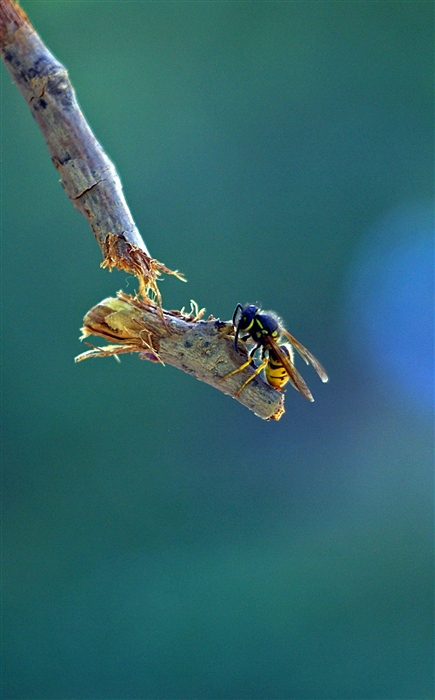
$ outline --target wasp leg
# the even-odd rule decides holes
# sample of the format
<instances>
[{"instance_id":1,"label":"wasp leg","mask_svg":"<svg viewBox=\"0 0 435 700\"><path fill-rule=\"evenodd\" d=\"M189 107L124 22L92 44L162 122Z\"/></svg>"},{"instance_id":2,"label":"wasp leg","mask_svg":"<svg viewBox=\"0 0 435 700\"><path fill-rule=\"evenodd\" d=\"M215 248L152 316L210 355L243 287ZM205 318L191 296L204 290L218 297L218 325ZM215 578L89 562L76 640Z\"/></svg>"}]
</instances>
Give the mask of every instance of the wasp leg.
<instances>
[{"instance_id":1,"label":"wasp leg","mask_svg":"<svg viewBox=\"0 0 435 700\"><path fill-rule=\"evenodd\" d=\"M248 355L248 360L242 364L234 370L220 378L222 381L242 371L248 367L254 360L254 356L259 347L258 343L254 348L251 349Z\"/></svg>"},{"instance_id":2,"label":"wasp leg","mask_svg":"<svg viewBox=\"0 0 435 700\"><path fill-rule=\"evenodd\" d=\"M248 384L266 367L267 363L267 359L264 359L261 363L255 370L253 374L248 377L248 378L237 391L235 394L235 397L238 397Z\"/></svg>"},{"instance_id":3,"label":"wasp leg","mask_svg":"<svg viewBox=\"0 0 435 700\"><path fill-rule=\"evenodd\" d=\"M248 367L253 361L253 358L250 358L250 359L238 367L234 370L225 375L219 379L224 380L242 371Z\"/></svg>"},{"instance_id":4,"label":"wasp leg","mask_svg":"<svg viewBox=\"0 0 435 700\"><path fill-rule=\"evenodd\" d=\"M224 380L242 371L247 368L250 364L254 362L254 357L256 352L260 346L258 343L255 347L250 350L247 361L243 363L238 367L234 370L227 374L220 378ZM235 394L235 397L238 397L242 391L246 386L251 381L266 367L267 363L267 359L264 358L264 348L263 351L262 361L259 367L256 368L254 373L245 381Z\"/></svg>"}]
</instances>

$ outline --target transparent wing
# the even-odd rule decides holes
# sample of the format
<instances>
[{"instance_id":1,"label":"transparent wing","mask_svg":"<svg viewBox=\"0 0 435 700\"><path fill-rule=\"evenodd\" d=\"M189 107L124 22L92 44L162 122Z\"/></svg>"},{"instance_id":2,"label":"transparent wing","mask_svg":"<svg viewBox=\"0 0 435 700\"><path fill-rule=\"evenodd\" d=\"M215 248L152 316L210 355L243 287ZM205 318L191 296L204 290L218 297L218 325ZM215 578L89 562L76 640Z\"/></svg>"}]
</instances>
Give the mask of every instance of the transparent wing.
<instances>
[{"instance_id":1,"label":"transparent wing","mask_svg":"<svg viewBox=\"0 0 435 700\"><path fill-rule=\"evenodd\" d=\"M297 390L306 398L310 401L315 401L304 380L291 361L291 359L276 341L271 336L267 336L267 343L283 366L289 376L290 381Z\"/></svg>"},{"instance_id":2,"label":"transparent wing","mask_svg":"<svg viewBox=\"0 0 435 700\"><path fill-rule=\"evenodd\" d=\"M298 341L284 328L281 327L280 329L282 333L290 342L304 360L308 366L310 362L323 382L328 382L328 376L325 370L318 360Z\"/></svg>"}]
</instances>

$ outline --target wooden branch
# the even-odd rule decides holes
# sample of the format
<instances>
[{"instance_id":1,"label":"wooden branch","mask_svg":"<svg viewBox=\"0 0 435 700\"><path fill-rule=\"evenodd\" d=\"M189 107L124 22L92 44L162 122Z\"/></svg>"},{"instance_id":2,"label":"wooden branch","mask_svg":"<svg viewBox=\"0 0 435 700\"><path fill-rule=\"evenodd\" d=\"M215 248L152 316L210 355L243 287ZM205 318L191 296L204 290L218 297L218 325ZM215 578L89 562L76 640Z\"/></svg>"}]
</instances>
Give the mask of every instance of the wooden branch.
<instances>
[{"instance_id":1,"label":"wooden branch","mask_svg":"<svg viewBox=\"0 0 435 700\"><path fill-rule=\"evenodd\" d=\"M239 396L234 396L243 382L254 370L251 364L244 372L222 380L223 376L239 366L247 357L247 351L241 347L242 356L234 350L233 324L210 317L207 321L200 320L202 311L188 315L178 311L163 311L163 317L154 303L147 299L134 298L120 291L117 298L108 298L90 310L84 319L83 338L93 335L103 336L111 345L100 348L95 347L77 357L76 362L92 357L102 357L133 352L140 353L141 359L170 364L234 397L263 419L279 420L284 412L284 396L258 377L252 380Z\"/></svg>"},{"instance_id":2,"label":"wooden branch","mask_svg":"<svg viewBox=\"0 0 435 700\"><path fill-rule=\"evenodd\" d=\"M88 357L101 357L129 352L139 352L141 358L171 364L237 399L262 418L278 420L284 412L284 396L258 377L252 380L238 398L236 393L246 377L253 373L252 366L222 382L221 377L239 366L246 358L246 350L242 347L242 357L236 353L231 335L233 325L211 318L203 322L198 314L187 315L179 311L163 311L156 278L163 272L182 277L177 271L173 272L151 257L129 211L116 169L94 136L79 107L65 67L54 57L40 39L23 10L12 0L0 0L0 49L2 57L14 81L24 96L45 139L54 164L60 173L62 185L73 204L88 220L103 254L103 267L117 267L138 277L141 299L119 293L117 298L106 299L89 311L84 320L83 337L94 335L105 337L112 344L103 348L94 348L75 359L79 361ZM147 296L151 292L157 303Z\"/></svg>"},{"instance_id":3,"label":"wooden branch","mask_svg":"<svg viewBox=\"0 0 435 700\"><path fill-rule=\"evenodd\" d=\"M161 300L157 284L157 277L161 271L183 278L177 271L173 272L151 257L143 240L134 222L123 193L121 182L114 165L107 156L93 134L80 109L66 69L51 53L35 31L23 10L12 0L0 0L0 48L3 59L14 81L26 100L47 144L53 163L60 173L61 181L67 195L75 207L87 218L103 254L103 267L116 267L133 274L138 278L140 293L145 295L150 288L161 304Z\"/></svg>"}]
</instances>

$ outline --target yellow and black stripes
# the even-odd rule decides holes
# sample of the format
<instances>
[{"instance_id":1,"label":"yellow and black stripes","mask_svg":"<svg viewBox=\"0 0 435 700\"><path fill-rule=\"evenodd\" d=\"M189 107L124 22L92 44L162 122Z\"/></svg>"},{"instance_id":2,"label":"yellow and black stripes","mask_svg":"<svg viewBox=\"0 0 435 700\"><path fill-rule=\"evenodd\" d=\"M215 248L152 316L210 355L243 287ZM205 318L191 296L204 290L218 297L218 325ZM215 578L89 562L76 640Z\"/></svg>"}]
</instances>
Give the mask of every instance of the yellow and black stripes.
<instances>
[{"instance_id":1,"label":"yellow and black stripes","mask_svg":"<svg viewBox=\"0 0 435 700\"><path fill-rule=\"evenodd\" d=\"M265 378L269 385L276 389L281 389L286 385L290 378L288 373L281 361L278 358L270 348L268 351L268 359L265 368ZM290 345L284 344L279 347L287 356L293 363L293 351Z\"/></svg>"}]
</instances>

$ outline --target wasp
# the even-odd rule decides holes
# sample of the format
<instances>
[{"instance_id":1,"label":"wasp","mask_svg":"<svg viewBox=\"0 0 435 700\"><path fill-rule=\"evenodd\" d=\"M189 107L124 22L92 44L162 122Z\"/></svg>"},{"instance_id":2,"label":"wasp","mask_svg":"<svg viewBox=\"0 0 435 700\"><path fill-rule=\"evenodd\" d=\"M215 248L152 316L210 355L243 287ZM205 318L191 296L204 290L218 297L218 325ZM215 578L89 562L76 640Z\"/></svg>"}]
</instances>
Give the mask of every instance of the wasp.
<instances>
[{"instance_id":1,"label":"wasp","mask_svg":"<svg viewBox=\"0 0 435 700\"><path fill-rule=\"evenodd\" d=\"M236 393L237 397L249 383L264 369L267 382L275 388L281 389L288 381L306 398L310 401L314 401L313 397L304 380L295 367L293 348L299 353L306 363L312 365L323 382L328 382L328 377L323 367L313 355L295 338L287 331L278 317L272 312L264 312L254 305L242 306L239 302L235 309L232 321L235 332L234 346L237 352L239 336L244 343L250 338L255 344L249 353L248 360L221 379L225 379L244 370L254 361L254 356L258 349L262 348L262 362L242 385ZM290 344L280 342L283 336L288 340Z\"/></svg>"}]
</instances>

